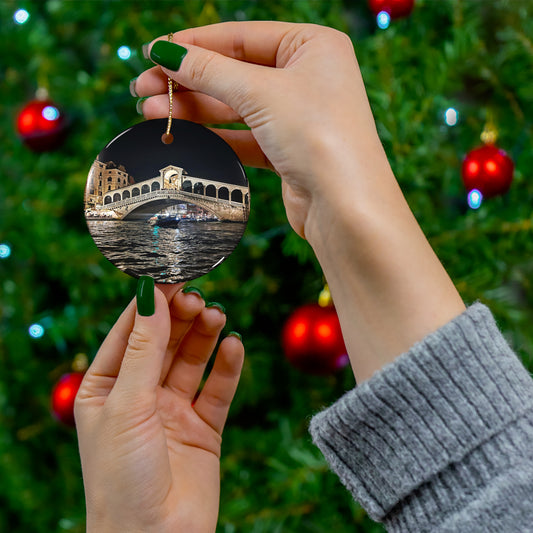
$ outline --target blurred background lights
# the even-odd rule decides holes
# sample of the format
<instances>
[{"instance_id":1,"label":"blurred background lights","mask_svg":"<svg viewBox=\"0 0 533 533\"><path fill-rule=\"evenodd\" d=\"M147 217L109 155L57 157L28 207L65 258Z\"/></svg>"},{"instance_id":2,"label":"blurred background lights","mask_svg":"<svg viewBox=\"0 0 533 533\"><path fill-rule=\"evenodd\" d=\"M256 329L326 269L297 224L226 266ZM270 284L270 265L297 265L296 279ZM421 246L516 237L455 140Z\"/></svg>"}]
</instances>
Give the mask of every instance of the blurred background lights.
<instances>
[{"instance_id":1,"label":"blurred background lights","mask_svg":"<svg viewBox=\"0 0 533 533\"><path fill-rule=\"evenodd\" d=\"M472 189L468 194L468 204L470 208L474 209L478 209L482 203L483 197L482 193L478 190L476 189Z\"/></svg>"},{"instance_id":2,"label":"blurred background lights","mask_svg":"<svg viewBox=\"0 0 533 533\"><path fill-rule=\"evenodd\" d=\"M15 22L18 24L23 24L27 22L30 16L28 12L24 9L20 9L15 12L15 13L13 17Z\"/></svg>"},{"instance_id":3,"label":"blurred background lights","mask_svg":"<svg viewBox=\"0 0 533 533\"><path fill-rule=\"evenodd\" d=\"M41 324L35 323L30 326L28 331L30 336L33 338L41 338L44 334L45 331L43 326Z\"/></svg>"},{"instance_id":4,"label":"blurred background lights","mask_svg":"<svg viewBox=\"0 0 533 533\"><path fill-rule=\"evenodd\" d=\"M120 59L125 60L129 59L131 56L131 49L126 46L122 46L118 49L117 54Z\"/></svg>"},{"instance_id":5,"label":"blurred background lights","mask_svg":"<svg viewBox=\"0 0 533 533\"><path fill-rule=\"evenodd\" d=\"M11 254L11 250L10 246L4 243L1 243L0 246L0 259L4 259L8 258Z\"/></svg>"},{"instance_id":6,"label":"blurred background lights","mask_svg":"<svg viewBox=\"0 0 533 533\"><path fill-rule=\"evenodd\" d=\"M380 29L385 29L389 27L391 18L389 14L385 11L381 11L377 16L377 24Z\"/></svg>"},{"instance_id":7,"label":"blurred background lights","mask_svg":"<svg viewBox=\"0 0 533 533\"><path fill-rule=\"evenodd\" d=\"M59 110L56 107L52 106L47 106L42 110L42 115L46 120L53 121L59 118L60 112L59 114Z\"/></svg>"},{"instance_id":8,"label":"blurred background lights","mask_svg":"<svg viewBox=\"0 0 533 533\"><path fill-rule=\"evenodd\" d=\"M444 115L445 121L445 123L449 126L453 126L457 124L458 120L458 111L451 107L446 110Z\"/></svg>"}]
</instances>

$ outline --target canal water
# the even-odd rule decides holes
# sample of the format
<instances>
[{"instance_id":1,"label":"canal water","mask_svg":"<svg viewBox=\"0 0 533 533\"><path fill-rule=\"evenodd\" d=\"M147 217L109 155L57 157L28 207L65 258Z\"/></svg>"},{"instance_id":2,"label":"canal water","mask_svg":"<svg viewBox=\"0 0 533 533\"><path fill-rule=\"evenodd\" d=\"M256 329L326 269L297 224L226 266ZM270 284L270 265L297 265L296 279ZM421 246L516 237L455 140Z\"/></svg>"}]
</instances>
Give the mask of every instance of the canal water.
<instances>
[{"instance_id":1,"label":"canal water","mask_svg":"<svg viewBox=\"0 0 533 533\"><path fill-rule=\"evenodd\" d=\"M199 221L180 223L178 228L152 226L145 221L87 220L89 230L97 246L112 263L123 271L136 277L143 275L152 276L158 283L173 283L195 279L205 274L229 255L238 243L244 232L247 223L225 222L207 222Z\"/></svg>"}]
</instances>

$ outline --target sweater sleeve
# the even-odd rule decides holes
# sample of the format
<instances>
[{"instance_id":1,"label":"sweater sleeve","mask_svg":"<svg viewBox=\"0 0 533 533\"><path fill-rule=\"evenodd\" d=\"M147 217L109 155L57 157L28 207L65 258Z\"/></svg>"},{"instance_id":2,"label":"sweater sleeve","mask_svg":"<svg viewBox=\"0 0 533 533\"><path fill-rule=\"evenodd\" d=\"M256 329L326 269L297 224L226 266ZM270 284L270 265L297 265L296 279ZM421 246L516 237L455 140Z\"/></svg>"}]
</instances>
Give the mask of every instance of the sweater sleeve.
<instances>
[{"instance_id":1,"label":"sweater sleeve","mask_svg":"<svg viewBox=\"0 0 533 533\"><path fill-rule=\"evenodd\" d=\"M390 532L533 532L533 380L502 336L488 308L477 302L461 315L424 339L373 376L312 419L310 429L314 441L324 454L332 469L374 520L383 521Z\"/></svg>"}]
</instances>

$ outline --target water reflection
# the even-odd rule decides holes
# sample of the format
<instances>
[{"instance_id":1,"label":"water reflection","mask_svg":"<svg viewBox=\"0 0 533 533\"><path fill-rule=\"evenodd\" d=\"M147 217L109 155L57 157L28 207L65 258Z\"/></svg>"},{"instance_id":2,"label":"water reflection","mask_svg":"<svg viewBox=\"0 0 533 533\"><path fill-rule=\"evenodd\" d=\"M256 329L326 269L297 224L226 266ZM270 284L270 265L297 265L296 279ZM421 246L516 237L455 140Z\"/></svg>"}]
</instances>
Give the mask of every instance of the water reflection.
<instances>
[{"instance_id":1,"label":"water reflection","mask_svg":"<svg viewBox=\"0 0 533 533\"><path fill-rule=\"evenodd\" d=\"M206 222L200 221L180 223L179 228L152 226L145 221L87 220L88 228L97 246L114 265L133 276L148 275L154 277L156 282L173 283L194 279L207 273L231 253L244 233L246 223L228 222Z\"/></svg>"}]
</instances>

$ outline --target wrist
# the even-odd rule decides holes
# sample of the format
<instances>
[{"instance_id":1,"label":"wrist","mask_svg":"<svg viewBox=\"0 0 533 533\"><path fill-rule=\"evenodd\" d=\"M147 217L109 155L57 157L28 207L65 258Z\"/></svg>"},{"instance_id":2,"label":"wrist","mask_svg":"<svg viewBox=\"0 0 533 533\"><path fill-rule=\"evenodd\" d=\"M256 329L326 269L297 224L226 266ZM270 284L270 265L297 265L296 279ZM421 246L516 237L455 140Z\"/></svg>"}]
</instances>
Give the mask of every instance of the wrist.
<instances>
[{"instance_id":1,"label":"wrist","mask_svg":"<svg viewBox=\"0 0 533 533\"><path fill-rule=\"evenodd\" d=\"M324 248L324 252L332 252L331 248L337 244L342 246L342 240L347 236L352 241L359 238L363 239L370 228L369 223L373 217L377 217L384 208L410 212L393 173L381 143L377 140L366 142L365 150L357 150L357 153L364 153L364 159L359 156L353 155L354 149L347 146L341 146L334 150L326 150L320 155L314 178L315 188L311 197L304 228L306 238L317 254Z\"/></svg>"},{"instance_id":2,"label":"wrist","mask_svg":"<svg viewBox=\"0 0 533 533\"><path fill-rule=\"evenodd\" d=\"M345 342L355 375L358 382L366 379L383 366L462 312L465 307L452 282L433 251L409 208L386 160L376 152L368 157L363 164L359 161L337 164L334 170L342 175L335 185L313 197L305 224L305 235L315 252L329 284L339 317Z\"/></svg>"}]
</instances>

